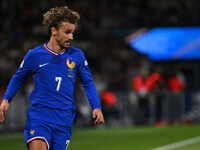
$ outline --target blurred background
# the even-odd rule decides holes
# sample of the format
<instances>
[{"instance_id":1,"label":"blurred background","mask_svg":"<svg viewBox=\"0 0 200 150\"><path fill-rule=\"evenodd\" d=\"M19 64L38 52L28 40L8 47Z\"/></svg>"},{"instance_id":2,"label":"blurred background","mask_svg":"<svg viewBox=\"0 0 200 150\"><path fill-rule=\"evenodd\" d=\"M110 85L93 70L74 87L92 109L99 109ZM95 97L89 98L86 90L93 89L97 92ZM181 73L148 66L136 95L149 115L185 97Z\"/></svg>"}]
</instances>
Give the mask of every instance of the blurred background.
<instances>
[{"instance_id":1,"label":"blurred background","mask_svg":"<svg viewBox=\"0 0 200 150\"><path fill-rule=\"evenodd\" d=\"M165 0L117 0L113 1L105 0L73 0L69 1L63 0L0 0L0 97L2 97L11 78L14 74L19 66L28 50L47 42L50 37L42 25L43 14L52 7L66 5L71 9L76 11L80 14L81 18L74 36L73 46L83 50L88 61L99 96L105 118L105 122L104 127L118 127L148 125L159 127L166 125L188 124L200 122L200 23L200 4L199 0L181 0L177 1ZM11 104L4 123L0 123L0 132L9 131L23 131L26 121L26 112L29 105L29 96L33 88L32 78L30 77L17 94ZM83 89L78 79L75 97L77 106L77 116L73 126L77 128L92 127L93 125L91 114L91 109L88 103Z\"/></svg>"}]
</instances>

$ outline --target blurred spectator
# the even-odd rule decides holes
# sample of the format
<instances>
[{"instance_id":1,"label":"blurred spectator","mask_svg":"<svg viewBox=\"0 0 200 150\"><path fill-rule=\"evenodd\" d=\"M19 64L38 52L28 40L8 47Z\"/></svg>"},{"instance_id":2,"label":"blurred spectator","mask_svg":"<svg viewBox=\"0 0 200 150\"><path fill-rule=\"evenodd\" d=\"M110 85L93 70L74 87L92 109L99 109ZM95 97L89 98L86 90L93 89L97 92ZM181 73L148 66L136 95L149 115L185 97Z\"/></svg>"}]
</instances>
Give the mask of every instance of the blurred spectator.
<instances>
[{"instance_id":1,"label":"blurred spectator","mask_svg":"<svg viewBox=\"0 0 200 150\"><path fill-rule=\"evenodd\" d=\"M169 76L167 80L167 86L168 90L172 91L173 92L180 92L184 91L186 85L185 85L186 83L184 75L181 73L180 72L176 67L172 67L174 68L171 68L169 72L170 72Z\"/></svg>"},{"instance_id":2,"label":"blurred spectator","mask_svg":"<svg viewBox=\"0 0 200 150\"><path fill-rule=\"evenodd\" d=\"M103 91L101 95L102 103L102 110L104 115L105 121L106 124L111 125L112 122L118 118L118 102L117 98L113 92L109 91L104 91L104 93Z\"/></svg>"},{"instance_id":3,"label":"blurred spectator","mask_svg":"<svg viewBox=\"0 0 200 150\"><path fill-rule=\"evenodd\" d=\"M167 99L166 99L168 104L169 110L169 118L168 122L174 124L182 123L181 122L182 116L184 109L184 105L185 101L183 95L183 93L185 89L185 81L183 79L183 74L180 75L182 75L181 77L179 76L180 72L175 66L174 67L170 67L169 74L169 76L167 80L167 88L169 92L168 91Z\"/></svg>"},{"instance_id":4,"label":"blurred spectator","mask_svg":"<svg viewBox=\"0 0 200 150\"><path fill-rule=\"evenodd\" d=\"M169 78L167 82L168 89L174 92L178 92L183 91L184 87L183 83L177 76L173 76Z\"/></svg>"},{"instance_id":5,"label":"blurred spectator","mask_svg":"<svg viewBox=\"0 0 200 150\"><path fill-rule=\"evenodd\" d=\"M152 89L152 93L155 99L155 107L156 105L155 111L155 115L156 127L161 127L163 126L162 115L162 107L164 95L165 83L165 81L163 77L163 66L156 66L154 69L154 70L150 77L151 82L153 82L152 85L153 85Z\"/></svg>"},{"instance_id":6,"label":"blurred spectator","mask_svg":"<svg viewBox=\"0 0 200 150\"><path fill-rule=\"evenodd\" d=\"M137 94L138 104L138 114L137 116L138 124L143 124L148 123L149 115L149 93L152 89L152 87L149 76L149 68L143 67L141 67L139 74L140 75L135 76L132 81L133 81L133 85L134 89Z\"/></svg>"}]
</instances>

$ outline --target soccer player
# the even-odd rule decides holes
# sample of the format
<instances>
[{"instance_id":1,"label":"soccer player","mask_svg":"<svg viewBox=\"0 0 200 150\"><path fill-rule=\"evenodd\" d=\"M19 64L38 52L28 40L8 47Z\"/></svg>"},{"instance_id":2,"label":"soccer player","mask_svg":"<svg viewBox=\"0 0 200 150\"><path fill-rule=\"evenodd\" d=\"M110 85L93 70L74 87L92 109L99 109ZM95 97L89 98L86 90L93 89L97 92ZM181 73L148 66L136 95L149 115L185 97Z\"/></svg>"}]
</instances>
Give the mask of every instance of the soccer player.
<instances>
[{"instance_id":1,"label":"soccer player","mask_svg":"<svg viewBox=\"0 0 200 150\"><path fill-rule=\"evenodd\" d=\"M78 13L69 9L65 6L59 7L52 8L44 14L43 24L47 29L50 34L50 41L36 48L29 50L17 71L10 81L0 106L0 121L3 122L5 112L9 109L9 104L20 87L30 75L32 75L35 87L30 96L31 105L28 109L27 116L27 122L24 131L25 142L30 150L44 150L48 149L57 150L66 150L71 137L71 128L75 115L75 103L74 96L76 76L77 74L81 81L91 106L93 110L92 114L95 124L100 124L104 123L104 118L102 113L100 104L95 86L89 69L87 61L83 53L80 49L70 46L70 43L73 38L73 34L76 28L78 20L80 18Z\"/></svg>"}]
</instances>

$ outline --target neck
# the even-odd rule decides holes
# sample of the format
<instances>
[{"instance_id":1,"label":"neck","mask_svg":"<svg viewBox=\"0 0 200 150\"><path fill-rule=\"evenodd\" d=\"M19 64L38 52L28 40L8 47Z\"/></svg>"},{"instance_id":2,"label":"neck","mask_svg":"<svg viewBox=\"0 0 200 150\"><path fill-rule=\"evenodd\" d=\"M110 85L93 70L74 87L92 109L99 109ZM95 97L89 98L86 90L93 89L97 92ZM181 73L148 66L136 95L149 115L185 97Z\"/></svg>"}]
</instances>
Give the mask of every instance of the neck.
<instances>
[{"instance_id":1,"label":"neck","mask_svg":"<svg viewBox=\"0 0 200 150\"><path fill-rule=\"evenodd\" d=\"M49 43L48 41L47 47L54 51L54 52L59 53L64 49L62 48L61 48L55 40L51 37Z\"/></svg>"}]
</instances>

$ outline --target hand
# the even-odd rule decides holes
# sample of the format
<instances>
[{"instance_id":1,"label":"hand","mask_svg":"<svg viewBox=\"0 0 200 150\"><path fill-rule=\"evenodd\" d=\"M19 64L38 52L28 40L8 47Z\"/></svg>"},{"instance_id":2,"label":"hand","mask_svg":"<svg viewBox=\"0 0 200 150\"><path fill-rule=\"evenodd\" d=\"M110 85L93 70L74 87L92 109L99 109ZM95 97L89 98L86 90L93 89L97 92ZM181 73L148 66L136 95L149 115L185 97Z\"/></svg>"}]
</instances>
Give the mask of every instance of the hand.
<instances>
[{"instance_id":1,"label":"hand","mask_svg":"<svg viewBox=\"0 0 200 150\"><path fill-rule=\"evenodd\" d=\"M92 113L93 115L93 119L95 119L94 122L96 124L103 124L104 123L104 119L101 109L97 108L95 109L94 109Z\"/></svg>"},{"instance_id":2,"label":"hand","mask_svg":"<svg viewBox=\"0 0 200 150\"><path fill-rule=\"evenodd\" d=\"M3 122L5 120L4 116L7 111L9 107L9 103L7 99L6 99L2 100L2 101L0 105L0 122Z\"/></svg>"}]
</instances>

